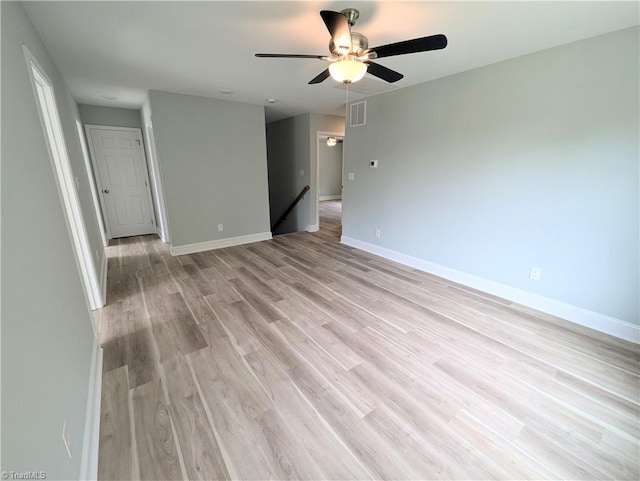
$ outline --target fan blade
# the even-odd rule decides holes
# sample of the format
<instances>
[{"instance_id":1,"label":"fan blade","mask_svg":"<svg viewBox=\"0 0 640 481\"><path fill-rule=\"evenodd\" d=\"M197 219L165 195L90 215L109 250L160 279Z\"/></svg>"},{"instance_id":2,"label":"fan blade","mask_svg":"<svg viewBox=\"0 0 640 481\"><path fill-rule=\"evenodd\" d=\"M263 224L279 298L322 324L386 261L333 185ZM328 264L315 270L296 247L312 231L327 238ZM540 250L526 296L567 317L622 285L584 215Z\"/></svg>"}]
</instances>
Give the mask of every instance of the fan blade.
<instances>
[{"instance_id":1,"label":"fan blade","mask_svg":"<svg viewBox=\"0 0 640 481\"><path fill-rule=\"evenodd\" d=\"M368 67L367 72L390 83L396 82L402 79L404 75L400 73L376 63L367 61Z\"/></svg>"},{"instance_id":2,"label":"fan blade","mask_svg":"<svg viewBox=\"0 0 640 481\"><path fill-rule=\"evenodd\" d=\"M350 27L347 18L342 14L338 12L324 10L319 13L332 37L334 45L343 53L350 53L352 48L352 44Z\"/></svg>"},{"instance_id":3,"label":"fan blade","mask_svg":"<svg viewBox=\"0 0 640 481\"><path fill-rule=\"evenodd\" d=\"M327 79L330 75L330 73L328 69L326 69L310 81L309 80L308 84L317 84L322 82Z\"/></svg>"},{"instance_id":4,"label":"fan blade","mask_svg":"<svg viewBox=\"0 0 640 481\"><path fill-rule=\"evenodd\" d=\"M297 58L327 60L330 58L326 56L316 55L294 54L274 54L262 53L258 53L254 55L259 58Z\"/></svg>"},{"instance_id":5,"label":"fan blade","mask_svg":"<svg viewBox=\"0 0 640 481\"><path fill-rule=\"evenodd\" d=\"M369 50L373 51L377 54L376 58L380 58L401 55L426 51L442 49L447 46L447 39L445 35L440 34L436 35L430 36L379 46Z\"/></svg>"}]
</instances>

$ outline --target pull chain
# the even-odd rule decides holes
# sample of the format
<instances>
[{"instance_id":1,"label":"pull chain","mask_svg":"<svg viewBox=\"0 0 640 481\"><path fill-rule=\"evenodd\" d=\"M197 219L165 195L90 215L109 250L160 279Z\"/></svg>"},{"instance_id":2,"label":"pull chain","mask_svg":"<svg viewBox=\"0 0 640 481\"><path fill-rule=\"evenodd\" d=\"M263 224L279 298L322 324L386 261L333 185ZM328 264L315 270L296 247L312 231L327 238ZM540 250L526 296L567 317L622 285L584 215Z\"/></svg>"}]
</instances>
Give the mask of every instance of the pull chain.
<instances>
[{"instance_id":1,"label":"pull chain","mask_svg":"<svg viewBox=\"0 0 640 481\"><path fill-rule=\"evenodd\" d=\"M349 116L349 112L348 108L349 104L349 83L346 83L346 91L345 110L345 123L349 121L350 122ZM346 130L346 124L345 126L345 132Z\"/></svg>"}]
</instances>

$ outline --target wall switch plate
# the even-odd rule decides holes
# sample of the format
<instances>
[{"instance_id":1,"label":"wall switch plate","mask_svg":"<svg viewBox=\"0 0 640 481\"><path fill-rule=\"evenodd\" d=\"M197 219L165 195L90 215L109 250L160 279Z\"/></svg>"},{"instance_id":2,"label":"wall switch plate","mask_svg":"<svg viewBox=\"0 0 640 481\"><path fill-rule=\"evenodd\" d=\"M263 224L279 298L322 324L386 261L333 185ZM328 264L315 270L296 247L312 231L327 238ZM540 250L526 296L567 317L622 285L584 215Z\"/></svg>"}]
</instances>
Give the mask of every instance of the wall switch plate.
<instances>
[{"instance_id":1,"label":"wall switch plate","mask_svg":"<svg viewBox=\"0 0 640 481\"><path fill-rule=\"evenodd\" d=\"M61 435L62 437L63 443L64 445L69 458L71 459L72 457L72 451L71 453L72 443L71 436L68 429L67 421L66 418L63 422L63 426Z\"/></svg>"},{"instance_id":2,"label":"wall switch plate","mask_svg":"<svg viewBox=\"0 0 640 481\"><path fill-rule=\"evenodd\" d=\"M369 160L370 168L377 168L378 166L378 160Z\"/></svg>"},{"instance_id":3,"label":"wall switch plate","mask_svg":"<svg viewBox=\"0 0 640 481\"><path fill-rule=\"evenodd\" d=\"M217 227L218 232L222 232L223 230L223 224L218 224Z\"/></svg>"},{"instance_id":4,"label":"wall switch plate","mask_svg":"<svg viewBox=\"0 0 640 481\"><path fill-rule=\"evenodd\" d=\"M304 171L305 173L304 169L301 169L299 175L301 176L299 177L304 177Z\"/></svg>"},{"instance_id":5,"label":"wall switch plate","mask_svg":"<svg viewBox=\"0 0 640 481\"><path fill-rule=\"evenodd\" d=\"M376 229L375 232L375 236L378 238L382 237L381 236L381 231L380 229Z\"/></svg>"},{"instance_id":6,"label":"wall switch plate","mask_svg":"<svg viewBox=\"0 0 640 481\"><path fill-rule=\"evenodd\" d=\"M355 179L355 174L353 172L349 172L348 175L348 180L350 180L351 181Z\"/></svg>"},{"instance_id":7,"label":"wall switch plate","mask_svg":"<svg viewBox=\"0 0 640 481\"><path fill-rule=\"evenodd\" d=\"M532 280L534 280L539 281L541 278L541 269L537 267L531 267L530 272L529 278Z\"/></svg>"}]
</instances>

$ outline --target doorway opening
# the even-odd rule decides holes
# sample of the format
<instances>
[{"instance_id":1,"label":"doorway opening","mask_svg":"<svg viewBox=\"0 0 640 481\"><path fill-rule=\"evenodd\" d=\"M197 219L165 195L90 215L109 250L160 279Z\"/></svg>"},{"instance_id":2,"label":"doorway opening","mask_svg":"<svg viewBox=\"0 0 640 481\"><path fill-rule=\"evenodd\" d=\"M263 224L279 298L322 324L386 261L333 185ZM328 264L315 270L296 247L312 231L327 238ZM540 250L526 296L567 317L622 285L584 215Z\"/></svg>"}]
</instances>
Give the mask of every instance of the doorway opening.
<instances>
[{"instance_id":1,"label":"doorway opening","mask_svg":"<svg viewBox=\"0 0 640 481\"><path fill-rule=\"evenodd\" d=\"M320 229L328 231L340 236L342 225L342 200L343 178L343 151L344 133L338 132L317 132L317 174L318 212L317 216Z\"/></svg>"}]
</instances>

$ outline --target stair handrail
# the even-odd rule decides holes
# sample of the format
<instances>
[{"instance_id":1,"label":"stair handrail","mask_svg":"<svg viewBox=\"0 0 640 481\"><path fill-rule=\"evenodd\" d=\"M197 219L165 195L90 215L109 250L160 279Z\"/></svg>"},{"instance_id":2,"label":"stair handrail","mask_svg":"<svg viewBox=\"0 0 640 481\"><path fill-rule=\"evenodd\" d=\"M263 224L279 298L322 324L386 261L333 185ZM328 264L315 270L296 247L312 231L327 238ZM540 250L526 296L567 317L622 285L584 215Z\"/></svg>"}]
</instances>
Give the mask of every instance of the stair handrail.
<instances>
[{"instance_id":1,"label":"stair handrail","mask_svg":"<svg viewBox=\"0 0 640 481\"><path fill-rule=\"evenodd\" d=\"M306 185L301 191L295 199L289 206L276 222L272 225L272 232L274 232L279 225L285 220L298 203L310 189L309 185Z\"/></svg>"}]
</instances>

